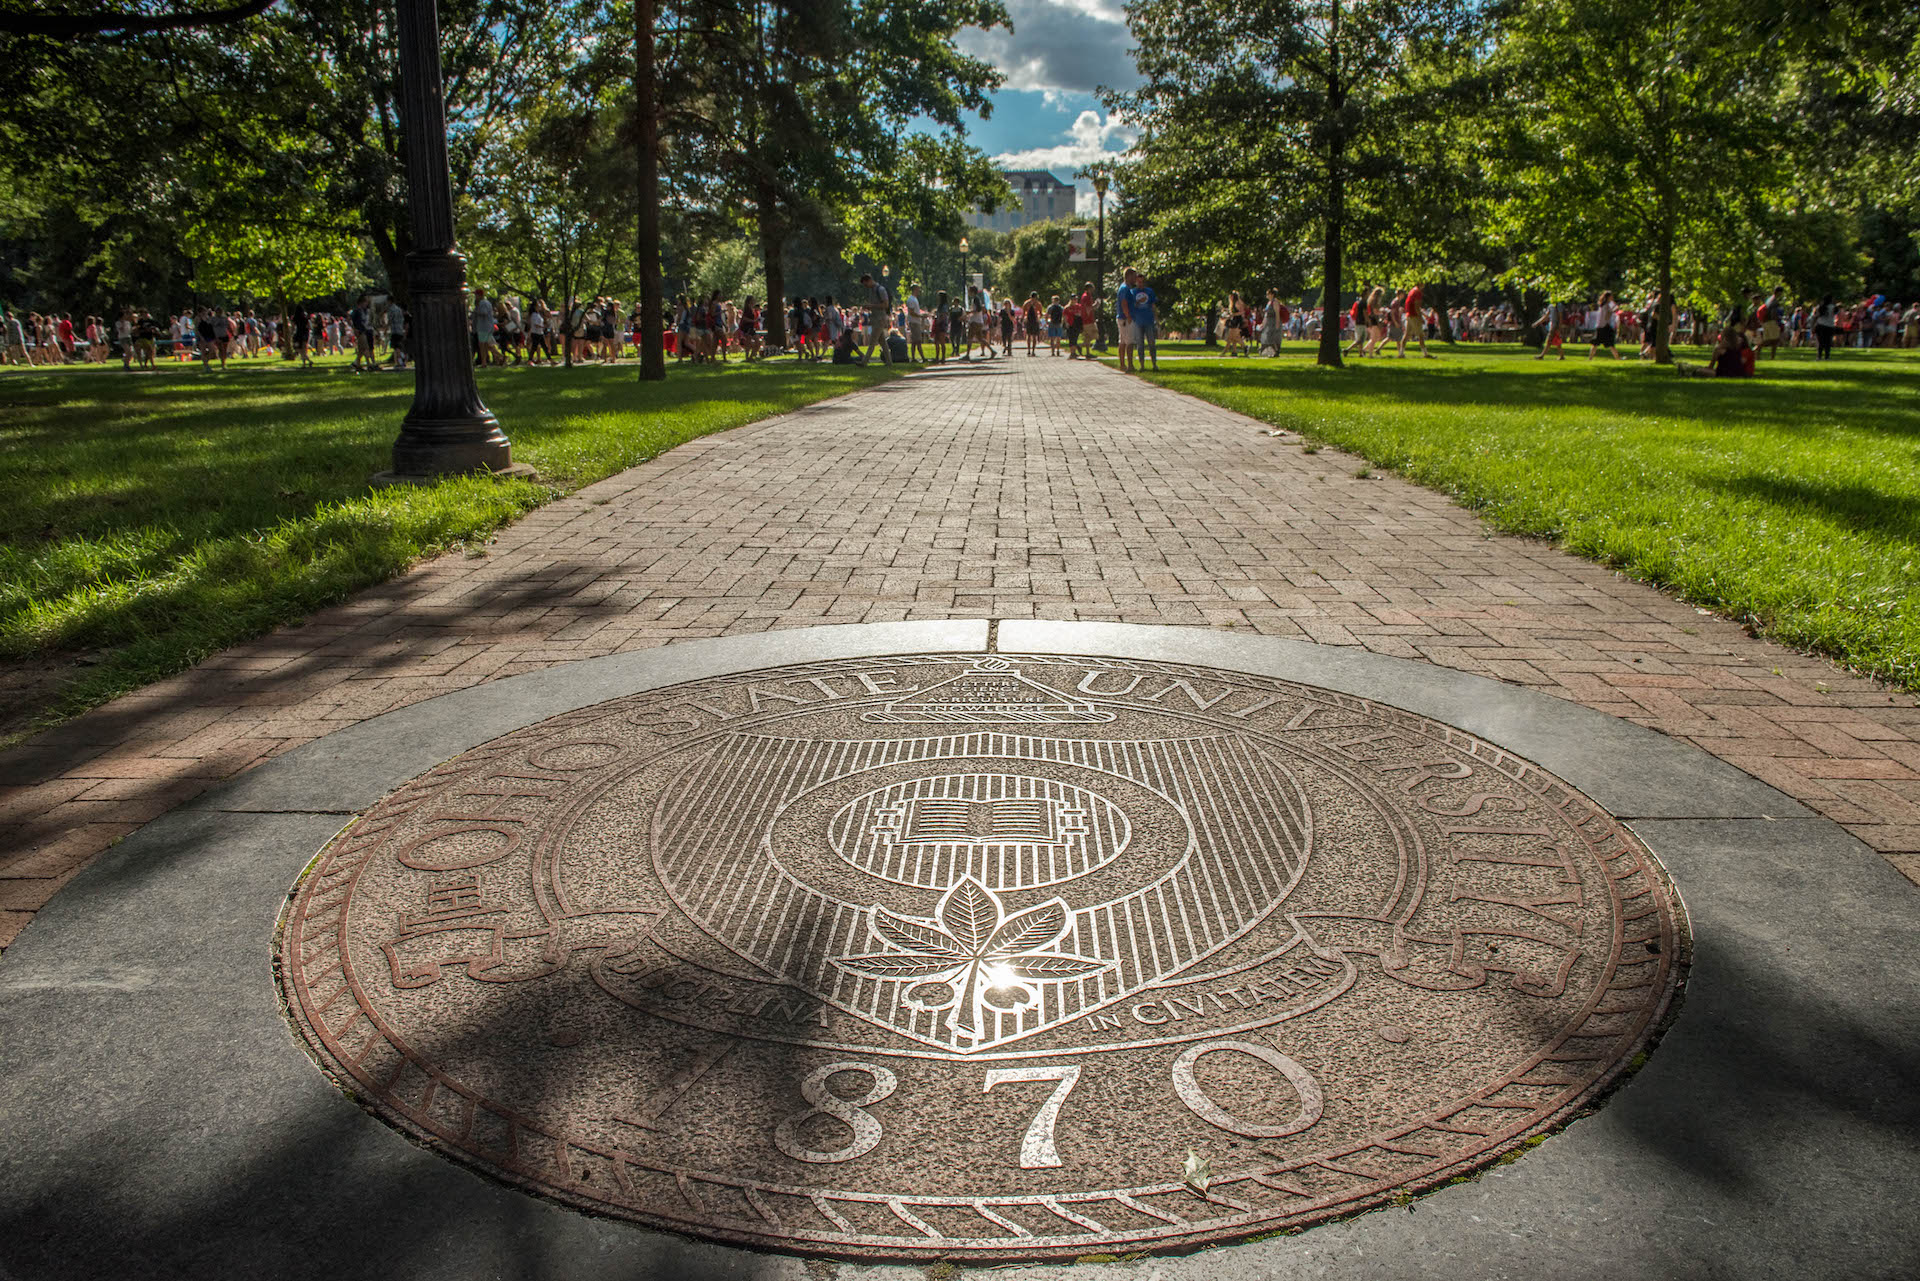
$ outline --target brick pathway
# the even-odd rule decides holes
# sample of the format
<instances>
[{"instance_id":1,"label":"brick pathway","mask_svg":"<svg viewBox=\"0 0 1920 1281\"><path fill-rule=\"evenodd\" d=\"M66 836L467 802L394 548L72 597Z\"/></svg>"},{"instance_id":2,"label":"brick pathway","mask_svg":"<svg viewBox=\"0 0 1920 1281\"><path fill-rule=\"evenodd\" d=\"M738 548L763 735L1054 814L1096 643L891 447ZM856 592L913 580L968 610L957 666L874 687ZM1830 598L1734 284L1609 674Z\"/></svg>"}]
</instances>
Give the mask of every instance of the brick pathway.
<instances>
[{"instance_id":1,"label":"brick pathway","mask_svg":"<svg viewBox=\"0 0 1920 1281\"><path fill-rule=\"evenodd\" d=\"M1497 535L1442 496L1392 478L1356 478L1357 460L1332 450L1309 455L1250 420L1090 365L1019 357L1003 366L932 372L694 443L544 508L503 533L485 556L452 555L0 754L0 946L82 865L117 838L249 765L357 721L447 691L565 661L696 637L833 623L960 617L1087 619L1226 627L1370 649L1536 687L1683 738L1747 770L1848 827L1920 885L1920 712L1914 700L1749 635L1739 627L1541 543Z\"/></svg>"}]
</instances>

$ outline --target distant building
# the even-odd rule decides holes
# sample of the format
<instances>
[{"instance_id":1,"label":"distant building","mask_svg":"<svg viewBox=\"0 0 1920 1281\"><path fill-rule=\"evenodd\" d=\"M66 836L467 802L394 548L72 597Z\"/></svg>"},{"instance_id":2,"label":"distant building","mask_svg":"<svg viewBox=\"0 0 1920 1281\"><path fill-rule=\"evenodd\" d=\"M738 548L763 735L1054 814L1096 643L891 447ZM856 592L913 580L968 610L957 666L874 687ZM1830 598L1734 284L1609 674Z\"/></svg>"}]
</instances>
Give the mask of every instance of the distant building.
<instances>
[{"instance_id":1,"label":"distant building","mask_svg":"<svg viewBox=\"0 0 1920 1281\"><path fill-rule=\"evenodd\" d=\"M1003 172L1014 191L1014 200L991 214L975 210L966 214L968 225L974 228L1008 232L1032 223L1068 217L1076 211L1077 188L1072 184L1061 182L1046 170L1021 170Z\"/></svg>"}]
</instances>

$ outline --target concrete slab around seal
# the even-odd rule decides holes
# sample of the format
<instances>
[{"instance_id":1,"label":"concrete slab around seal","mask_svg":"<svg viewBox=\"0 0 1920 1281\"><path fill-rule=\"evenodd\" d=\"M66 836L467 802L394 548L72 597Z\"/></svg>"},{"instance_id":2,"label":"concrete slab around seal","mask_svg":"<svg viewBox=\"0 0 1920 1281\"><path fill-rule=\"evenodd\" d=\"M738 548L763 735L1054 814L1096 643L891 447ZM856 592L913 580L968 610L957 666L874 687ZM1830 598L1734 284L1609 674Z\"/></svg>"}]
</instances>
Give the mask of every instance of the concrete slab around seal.
<instances>
[{"instance_id":1,"label":"concrete slab around seal","mask_svg":"<svg viewBox=\"0 0 1920 1281\"><path fill-rule=\"evenodd\" d=\"M271 966L274 920L299 871L354 811L415 772L521 723L673 680L807 658L976 646L984 627L944 644L906 633L865 646L854 628L775 633L736 653L710 641L571 665L489 686L486 714L450 696L382 717L349 746L323 739L196 808L167 815L120 843L53 900L0 963L0 1277L352 1277L779 1278L924 1276L924 1269L834 1265L711 1246L581 1215L498 1186L406 1141L333 1089L294 1040L276 999ZM1780 794L1666 742L1529 691L1408 662L1203 631L1000 624L1000 647L1192 661L1325 685L1456 723L1546 766L1623 816L1669 869L1694 918L1694 966L1684 1008L1666 1040L1610 1102L1513 1163L1401 1207L1301 1233L1182 1257L1003 1270L995 1275L1138 1278L1421 1277L1908 1277L1920 1255L1920 1218L1910 1213L1920 1162L1920 896L1873 853L1826 820L1799 816Z\"/></svg>"},{"instance_id":2,"label":"concrete slab around seal","mask_svg":"<svg viewBox=\"0 0 1920 1281\"><path fill-rule=\"evenodd\" d=\"M1587 762L1588 772L1578 786L1617 817L1808 817L1807 809L1770 786L1697 749L1631 723L1560 698L1515 699L1516 688L1469 674L1396 659L1353 646L1329 646L1265 637L1250 648L1248 638L1227 632L1175 627L1009 620L998 625L998 651L1102 655L1227 666L1349 693L1398 706L1490 739L1564 777L1568 763ZM1592 761L1606 759L1605 771L1592 770Z\"/></svg>"}]
</instances>

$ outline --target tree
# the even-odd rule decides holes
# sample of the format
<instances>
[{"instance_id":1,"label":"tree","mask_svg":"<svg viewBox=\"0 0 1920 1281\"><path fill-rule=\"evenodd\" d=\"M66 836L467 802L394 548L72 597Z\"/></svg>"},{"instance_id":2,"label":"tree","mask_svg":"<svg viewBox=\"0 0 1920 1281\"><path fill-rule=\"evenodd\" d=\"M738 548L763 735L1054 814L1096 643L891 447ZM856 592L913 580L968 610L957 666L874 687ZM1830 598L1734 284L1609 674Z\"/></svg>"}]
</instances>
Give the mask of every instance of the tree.
<instances>
[{"instance_id":1,"label":"tree","mask_svg":"<svg viewBox=\"0 0 1920 1281\"><path fill-rule=\"evenodd\" d=\"M1071 261L1069 255L1069 230L1074 227L1086 227L1087 219L1075 218L1027 224L1013 231L1007 249L998 260L1003 293L1017 303L1036 293L1044 305L1053 294L1069 297L1078 294L1083 283L1092 280L1092 263Z\"/></svg>"},{"instance_id":2,"label":"tree","mask_svg":"<svg viewBox=\"0 0 1920 1281\"><path fill-rule=\"evenodd\" d=\"M294 0L249 20L199 28L154 32L114 19L115 34L68 42L0 33L0 59L18 88L0 98L0 165L15 182L61 193L99 241L126 243L153 229L192 225L282 228L294 210L301 226L334 228L368 237L395 292L404 297L408 230L393 0ZM484 138L572 66L605 16L586 0L439 0L454 190L466 191Z\"/></svg>"},{"instance_id":3,"label":"tree","mask_svg":"<svg viewBox=\"0 0 1920 1281\"><path fill-rule=\"evenodd\" d=\"M1514 277L1563 297L1607 280L1652 287L1663 299L1655 359L1668 363L1673 303L1682 280L1698 301L1724 301L1753 286L1763 269L1767 202L1783 182L1781 159L1787 153L1770 88L1779 63L1740 26L1675 0L1527 0L1508 19L1497 59L1512 72L1507 190L1495 204L1499 225L1517 245Z\"/></svg>"},{"instance_id":4,"label":"tree","mask_svg":"<svg viewBox=\"0 0 1920 1281\"><path fill-rule=\"evenodd\" d=\"M622 110L610 85L594 101L586 84L569 78L540 99L523 104L527 114L493 133L483 148L476 178L462 207L471 257L469 276L478 284L503 286L524 295L548 300L568 317L575 299L628 290L636 281L632 228L637 188L632 171L633 155L617 135ZM564 359L571 365L573 344L566 341Z\"/></svg>"},{"instance_id":5,"label":"tree","mask_svg":"<svg viewBox=\"0 0 1920 1281\"><path fill-rule=\"evenodd\" d=\"M273 83L273 93L243 107L250 114L267 114L284 123L283 137L308 171L330 175L328 193L337 213L355 219L375 248L394 291L405 298L405 257L412 245L406 202L396 22L393 0L299 0L249 26L260 34L254 60ZM581 49L598 47L609 20L602 7L580 0L438 0L451 179L456 198L467 193L476 175L482 149L498 130L512 126L559 80L579 64Z\"/></svg>"},{"instance_id":6,"label":"tree","mask_svg":"<svg viewBox=\"0 0 1920 1281\"><path fill-rule=\"evenodd\" d=\"M253 162L254 151L244 149L206 157L194 169L194 187L214 194L264 189L284 191L283 197L260 208L247 201L239 216L232 216L231 201L218 196L177 223L180 244L192 266L192 283L197 291L271 301L283 312L297 302L333 294L358 283L367 245L357 228L340 220L327 196L327 175L313 175L296 187L291 178Z\"/></svg>"},{"instance_id":7,"label":"tree","mask_svg":"<svg viewBox=\"0 0 1920 1281\"><path fill-rule=\"evenodd\" d=\"M1396 223L1419 208L1425 155L1409 143L1417 123L1446 111L1455 91L1447 81L1422 74L1436 51L1461 46L1478 32L1480 8L1463 0L1406 0L1371 6L1346 0L1138 0L1128 8L1128 26L1140 45L1135 60L1147 83L1137 92L1103 97L1145 127L1137 161L1124 167L1121 179L1147 219L1146 252L1186 267L1183 283L1191 293L1218 293L1250 264L1277 275L1317 246L1323 305L1338 308L1350 243L1384 258ZM1338 325L1323 325L1318 362L1342 365Z\"/></svg>"},{"instance_id":8,"label":"tree","mask_svg":"<svg viewBox=\"0 0 1920 1281\"><path fill-rule=\"evenodd\" d=\"M961 27L1004 25L1007 16L1000 0L747 0L683 0L660 32L662 125L685 151L684 185L697 205L727 212L757 238L769 294L786 296L784 248L796 234L832 235L855 252L896 256L910 224L929 234L959 235L961 212L976 201L1005 192L1004 184L983 155L959 141L965 110L991 111L988 94L1001 80L990 65L960 53L952 38ZM784 341L783 308L767 310L769 341ZM907 126L915 120L944 130L943 138Z\"/></svg>"},{"instance_id":9,"label":"tree","mask_svg":"<svg viewBox=\"0 0 1920 1281\"><path fill-rule=\"evenodd\" d=\"M715 243L693 263L691 274L692 291L699 297L709 297L716 291L726 298L759 297L766 301L765 285L755 247L744 239Z\"/></svg>"}]
</instances>

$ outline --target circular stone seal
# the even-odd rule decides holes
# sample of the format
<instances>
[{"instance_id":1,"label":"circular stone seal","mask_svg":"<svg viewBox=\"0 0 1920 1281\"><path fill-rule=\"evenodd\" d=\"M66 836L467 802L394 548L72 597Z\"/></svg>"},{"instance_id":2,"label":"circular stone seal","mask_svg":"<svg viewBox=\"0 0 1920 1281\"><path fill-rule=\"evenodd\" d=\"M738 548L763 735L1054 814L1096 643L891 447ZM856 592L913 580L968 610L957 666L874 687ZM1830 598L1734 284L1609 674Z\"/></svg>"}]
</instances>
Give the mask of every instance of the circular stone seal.
<instances>
[{"instance_id":1,"label":"circular stone seal","mask_svg":"<svg viewBox=\"0 0 1920 1281\"><path fill-rule=\"evenodd\" d=\"M334 841L299 884L284 920L278 966L294 1021L335 1081L397 1127L502 1179L580 1207L724 1241L857 1258L1007 1260L1190 1246L1343 1216L1471 1170L1570 1117L1651 1042L1681 977L1686 924L1655 860L1597 806L1536 767L1457 730L1361 699L1243 673L1161 663L1052 656L923 655L814 663L721 677L615 700L504 736L405 784Z\"/></svg>"}]
</instances>

